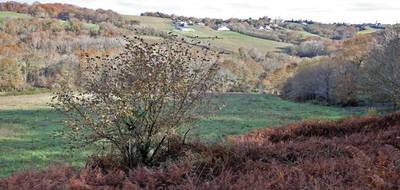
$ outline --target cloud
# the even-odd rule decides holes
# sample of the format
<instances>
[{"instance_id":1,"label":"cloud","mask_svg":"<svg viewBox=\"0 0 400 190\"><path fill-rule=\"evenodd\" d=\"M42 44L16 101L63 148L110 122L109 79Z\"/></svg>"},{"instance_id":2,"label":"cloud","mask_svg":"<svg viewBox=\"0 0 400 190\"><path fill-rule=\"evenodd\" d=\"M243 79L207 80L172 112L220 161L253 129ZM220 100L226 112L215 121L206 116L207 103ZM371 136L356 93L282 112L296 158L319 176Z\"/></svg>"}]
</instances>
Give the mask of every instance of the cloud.
<instances>
[{"instance_id":1,"label":"cloud","mask_svg":"<svg viewBox=\"0 0 400 190\"><path fill-rule=\"evenodd\" d=\"M400 7L400 1L396 0L334 0L280 0L276 1L256 0L167 0L74 0L38 0L41 2L58 2L67 3L90 8L97 8L110 9L125 14L132 14L137 15L143 12L150 11L158 11L170 14L201 17L226 18L236 17L237 18L243 18L268 16L274 18L293 19L306 19L324 22L343 22L352 23L373 22L378 21L384 23L396 23L400 21L399 15ZM18 2L27 2L31 3L37 0L20 0Z\"/></svg>"},{"instance_id":2,"label":"cloud","mask_svg":"<svg viewBox=\"0 0 400 190\"><path fill-rule=\"evenodd\" d=\"M391 11L395 10L400 11L400 7L394 7L384 3L371 3L359 2L351 5L351 7L346 10L351 11Z\"/></svg>"}]
</instances>

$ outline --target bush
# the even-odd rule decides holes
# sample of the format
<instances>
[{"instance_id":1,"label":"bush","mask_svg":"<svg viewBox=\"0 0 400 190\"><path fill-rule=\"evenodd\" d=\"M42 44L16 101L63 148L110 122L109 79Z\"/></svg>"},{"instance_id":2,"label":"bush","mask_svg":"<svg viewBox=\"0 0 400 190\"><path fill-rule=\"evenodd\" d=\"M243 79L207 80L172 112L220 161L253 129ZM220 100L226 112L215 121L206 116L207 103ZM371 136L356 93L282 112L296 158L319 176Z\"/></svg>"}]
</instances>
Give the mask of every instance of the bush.
<instances>
[{"instance_id":1,"label":"bush","mask_svg":"<svg viewBox=\"0 0 400 190\"><path fill-rule=\"evenodd\" d=\"M312 40L314 41L308 41L302 42L299 46L295 47L295 49L290 50L292 54L294 54L301 57L313 57L317 56L326 55L327 53L327 49L325 45L320 41L316 41Z\"/></svg>"},{"instance_id":2,"label":"bush","mask_svg":"<svg viewBox=\"0 0 400 190\"><path fill-rule=\"evenodd\" d=\"M283 96L287 98L292 99L298 101L317 100L327 102L332 102L332 92L334 88L334 68L332 63L317 63L319 62L303 66L298 69L292 77L288 79L284 87L284 92Z\"/></svg>"},{"instance_id":3,"label":"bush","mask_svg":"<svg viewBox=\"0 0 400 190\"><path fill-rule=\"evenodd\" d=\"M376 108L372 107L371 107L367 109L367 115L370 116L375 116L379 114L379 113Z\"/></svg>"},{"instance_id":4,"label":"bush","mask_svg":"<svg viewBox=\"0 0 400 190\"><path fill-rule=\"evenodd\" d=\"M0 91L17 90L22 88L23 86L23 81L21 69L20 67L15 60L8 58L0 58Z\"/></svg>"},{"instance_id":5,"label":"bush","mask_svg":"<svg viewBox=\"0 0 400 190\"><path fill-rule=\"evenodd\" d=\"M218 68L214 60L215 56L213 52L192 47L177 39L167 39L161 43L148 43L139 38L128 39L124 52L116 57L104 57L88 58L88 67L83 72L81 77L82 81L80 86L72 89L66 85L54 98L58 101L53 105L66 114L66 134L74 142L85 145L100 143L111 144L126 167L134 167L138 165L152 165L168 148L167 143L174 136L174 132L177 128L194 120L199 107L205 104L208 94L217 84L216 76Z\"/></svg>"}]
</instances>

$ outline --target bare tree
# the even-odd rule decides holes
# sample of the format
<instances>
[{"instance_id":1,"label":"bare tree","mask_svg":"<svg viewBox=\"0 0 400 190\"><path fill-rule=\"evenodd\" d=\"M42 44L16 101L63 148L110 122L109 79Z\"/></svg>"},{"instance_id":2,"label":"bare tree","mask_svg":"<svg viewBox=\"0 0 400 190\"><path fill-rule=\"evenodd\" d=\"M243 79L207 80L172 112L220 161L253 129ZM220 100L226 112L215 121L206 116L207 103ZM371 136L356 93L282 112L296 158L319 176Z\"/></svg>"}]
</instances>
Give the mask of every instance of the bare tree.
<instances>
[{"instance_id":1,"label":"bare tree","mask_svg":"<svg viewBox=\"0 0 400 190\"><path fill-rule=\"evenodd\" d=\"M366 84L369 88L371 93L381 95L390 99L390 101L396 105L400 105L400 28L393 28L384 31L381 39L378 39L378 42L371 52L368 60L364 67L366 70L366 75L365 80Z\"/></svg>"},{"instance_id":2,"label":"bare tree","mask_svg":"<svg viewBox=\"0 0 400 190\"><path fill-rule=\"evenodd\" d=\"M297 54L298 56L303 57L313 57L317 56L326 55L327 53L327 49L325 45L320 41L317 41L313 40L311 41L307 41L303 42L296 48Z\"/></svg>"},{"instance_id":3,"label":"bare tree","mask_svg":"<svg viewBox=\"0 0 400 190\"><path fill-rule=\"evenodd\" d=\"M173 134L175 129L194 120L201 106L218 83L216 79L218 68L215 59L216 55L209 50L191 46L175 38L165 40L159 43L147 43L142 38L127 39L127 44L123 53L116 57L94 58L89 58L87 63L88 67L82 74L84 79L82 85L76 89L66 87L55 96L56 102L54 106L61 109L66 115L68 136L84 144L93 144L97 142L107 142L117 149L121 158L127 166L132 167L143 164L148 165L154 163L157 159L166 149L166 143Z\"/></svg>"}]
</instances>

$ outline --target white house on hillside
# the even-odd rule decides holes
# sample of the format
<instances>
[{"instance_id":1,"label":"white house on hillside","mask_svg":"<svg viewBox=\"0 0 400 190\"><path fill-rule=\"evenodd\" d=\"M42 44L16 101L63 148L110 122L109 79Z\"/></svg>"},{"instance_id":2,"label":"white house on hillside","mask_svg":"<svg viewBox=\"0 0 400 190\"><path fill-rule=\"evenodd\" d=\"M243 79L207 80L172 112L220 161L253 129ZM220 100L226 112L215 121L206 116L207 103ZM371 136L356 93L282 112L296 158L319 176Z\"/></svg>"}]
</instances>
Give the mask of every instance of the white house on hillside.
<instances>
[{"instance_id":1,"label":"white house on hillside","mask_svg":"<svg viewBox=\"0 0 400 190\"><path fill-rule=\"evenodd\" d=\"M219 31L229 31L231 30L227 27L225 26L221 26L216 30Z\"/></svg>"},{"instance_id":2,"label":"white house on hillside","mask_svg":"<svg viewBox=\"0 0 400 190\"><path fill-rule=\"evenodd\" d=\"M258 30L268 30L266 31L271 30L273 29L268 25L264 26L266 27L262 26L258 27Z\"/></svg>"},{"instance_id":3,"label":"white house on hillside","mask_svg":"<svg viewBox=\"0 0 400 190\"><path fill-rule=\"evenodd\" d=\"M179 22L175 22L175 26L178 30L186 32L191 31L195 31L191 28L189 28L189 24L187 22L181 21L177 21Z\"/></svg>"}]
</instances>

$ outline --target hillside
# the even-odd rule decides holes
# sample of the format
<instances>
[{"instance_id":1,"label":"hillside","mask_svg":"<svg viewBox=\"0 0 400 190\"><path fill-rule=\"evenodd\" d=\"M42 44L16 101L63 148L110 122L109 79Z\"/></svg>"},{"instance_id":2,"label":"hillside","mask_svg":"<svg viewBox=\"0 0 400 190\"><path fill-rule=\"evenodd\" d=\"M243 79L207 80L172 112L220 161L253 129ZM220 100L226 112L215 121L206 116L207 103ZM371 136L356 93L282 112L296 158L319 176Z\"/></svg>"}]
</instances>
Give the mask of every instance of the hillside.
<instances>
[{"instance_id":1,"label":"hillside","mask_svg":"<svg viewBox=\"0 0 400 190\"><path fill-rule=\"evenodd\" d=\"M0 3L0 39L4 44L0 49L0 64L11 71L3 78L7 78L6 82L0 83L0 91L22 91L32 88L42 88L53 89L59 87L60 80L67 75L72 78L69 82L74 86L80 80L78 69L87 56L116 56L123 48L124 36L131 38L138 35L150 42L159 42L174 35L184 38L188 42L195 41L201 47L209 47L213 50L224 53L220 60L222 66L220 74L231 82L224 87L224 91L243 92L257 91L282 95L297 100L307 100L307 98L292 98L292 89L286 89L290 84L290 78L296 76L298 69L307 63L319 63L314 65L319 65L329 61L334 62L342 58L351 62L360 57L365 57L369 53L363 50L373 46L367 42L374 38L374 30L365 30L358 33L367 35L354 35L362 27L366 28L370 25L325 24L309 21L283 20L264 17L256 19L230 19L226 20L209 18L190 18L181 16L167 15L160 13L149 13L142 16L122 15L110 10L94 10L66 4L54 3L29 5L14 2ZM349 100L334 100L333 104L347 104ZM363 48L351 46L357 45L360 41L365 41ZM315 98L317 91L303 94ZM363 53L341 53L352 49ZM227 26L227 31L217 31L221 26ZM338 65L332 72L341 72ZM179 23L186 25L183 30L179 28ZM345 55L340 58L336 55ZM278 72L289 68L284 72ZM285 76L275 77L281 74Z\"/></svg>"},{"instance_id":2,"label":"hillside","mask_svg":"<svg viewBox=\"0 0 400 190\"><path fill-rule=\"evenodd\" d=\"M0 178L8 176L14 172L29 169L43 169L59 162L67 163L73 166L83 166L86 159L92 150L76 152L70 152L61 139L53 138L62 128L63 115L49 107L52 94L48 93L40 94L12 96L0 96L0 161ZM227 137L233 135L241 135L255 129L267 127L276 127L285 124L306 119L339 119L348 115L357 114L362 114L362 112L353 112L347 109L314 105L310 104L300 104L283 100L277 97L252 94L233 94L216 97L213 101L217 104L223 104L226 106L211 117L202 119L196 123L196 127L192 130L189 137L192 139L200 139L205 142L221 142Z\"/></svg>"},{"instance_id":3,"label":"hillside","mask_svg":"<svg viewBox=\"0 0 400 190\"><path fill-rule=\"evenodd\" d=\"M0 188L5 189L50 189L56 187L79 189L155 189L159 188L198 189L292 189L296 188L307 189L397 189L400 185L399 164L400 154L400 114L393 114L379 117L352 118L335 122L329 122L311 121L275 129L267 129L252 133L242 138L233 138L230 146L221 144L207 145L197 143L184 146L177 146L172 153L180 158L165 166L141 167L128 171L108 164L111 158L105 160L93 159L85 168L80 171L67 166L52 167L44 171L29 171L17 174L0 181Z\"/></svg>"},{"instance_id":4,"label":"hillside","mask_svg":"<svg viewBox=\"0 0 400 190\"><path fill-rule=\"evenodd\" d=\"M265 16L258 18L247 17L223 19L206 17L212 14L202 12L197 18L157 12L143 12L141 16L121 15L115 5L132 6L132 13L140 2L102 2L95 5L106 9L92 9L64 3L23 3L8 1L0 3L0 190L34 190L61 189L82 190L175 189L225 190L260 189L294 190L301 189L400 189L400 61L400 26L375 23L352 24L344 23L322 23L312 20L296 19L286 20ZM247 11L268 10L250 3L234 4L230 2L220 7L233 10L235 6ZM211 3L201 8L196 2L192 8L210 10ZM171 2L158 4L171 8ZM298 9L305 13L309 9Z\"/></svg>"},{"instance_id":5,"label":"hillside","mask_svg":"<svg viewBox=\"0 0 400 190\"><path fill-rule=\"evenodd\" d=\"M217 31L206 26L195 25L191 27L192 31L181 31L175 28L172 19L147 16L125 16L126 18L138 21L141 27L147 27L154 28L161 31L167 32L171 32L182 35L187 37L194 38L202 39L205 43L209 43L212 47L229 52L233 52L238 53L238 48L244 48L248 50L255 48L260 51L267 52L282 51L282 49L291 46L292 44L280 42L258 38L230 31Z\"/></svg>"}]
</instances>

